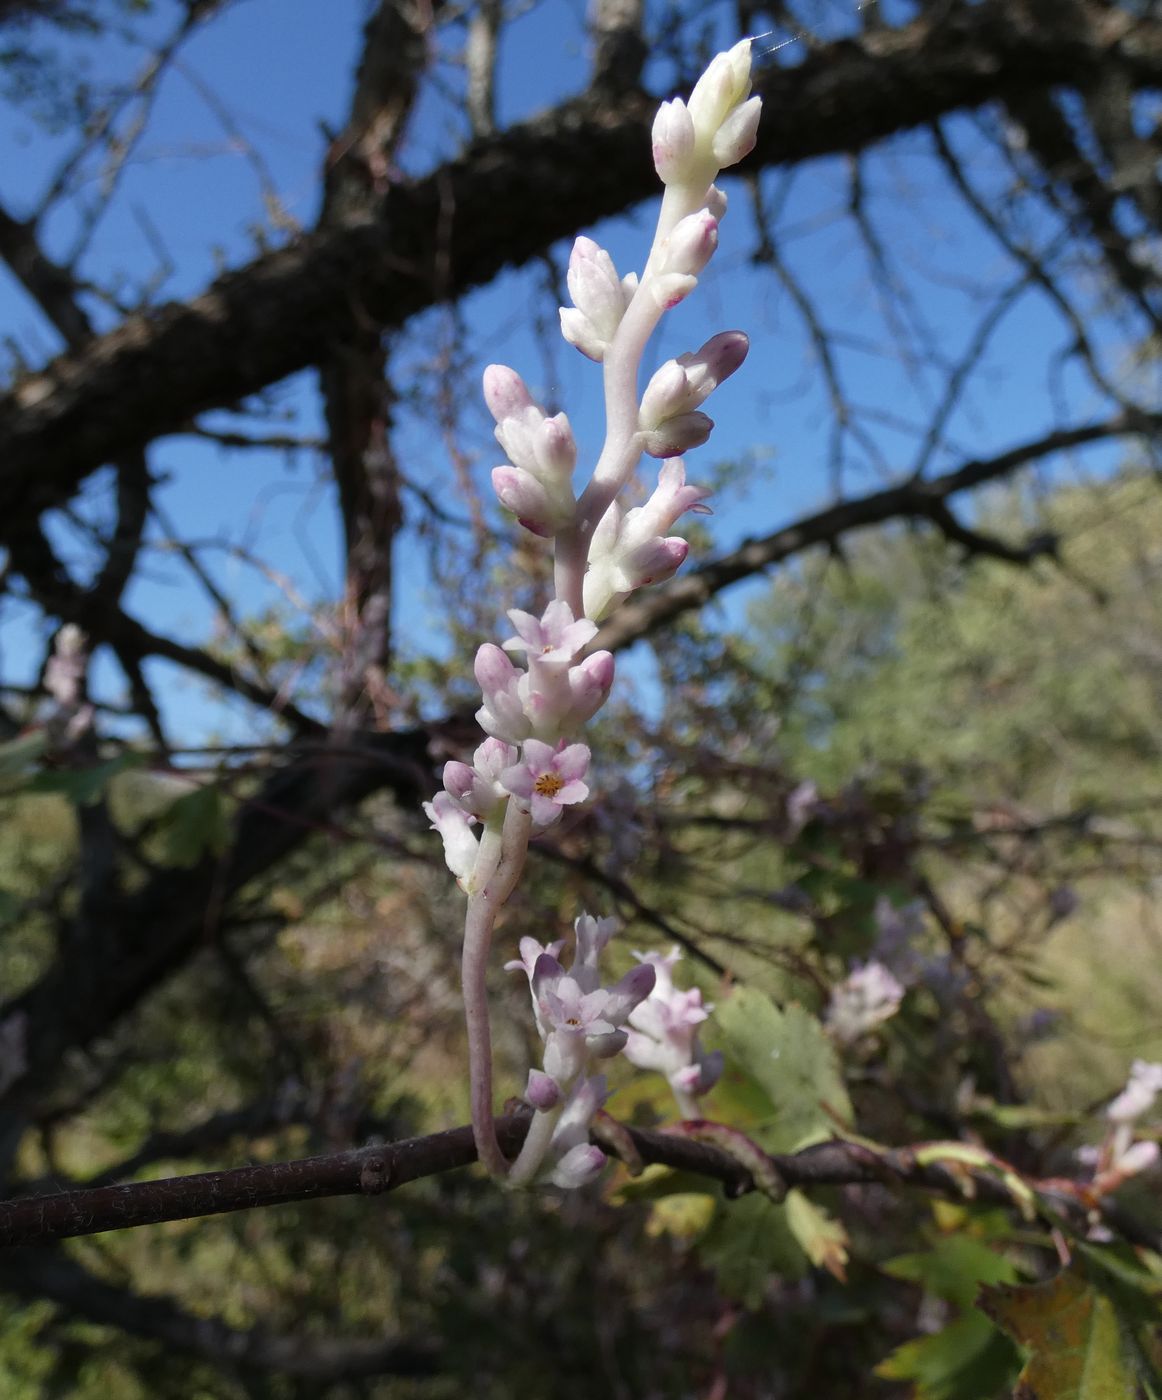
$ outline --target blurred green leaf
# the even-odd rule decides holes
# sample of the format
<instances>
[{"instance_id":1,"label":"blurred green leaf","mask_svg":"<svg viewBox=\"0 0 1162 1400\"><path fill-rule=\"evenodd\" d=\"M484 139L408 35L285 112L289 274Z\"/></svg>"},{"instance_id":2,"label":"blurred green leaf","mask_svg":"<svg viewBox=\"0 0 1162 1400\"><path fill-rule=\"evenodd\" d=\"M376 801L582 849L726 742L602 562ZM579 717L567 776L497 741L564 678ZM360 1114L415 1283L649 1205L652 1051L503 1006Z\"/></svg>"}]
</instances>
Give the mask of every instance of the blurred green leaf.
<instances>
[{"instance_id":1,"label":"blurred green leaf","mask_svg":"<svg viewBox=\"0 0 1162 1400\"><path fill-rule=\"evenodd\" d=\"M807 1273L808 1260L790 1227L785 1206L775 1206L764 1196L754 1192L734 1202L722 1205L698 1248L699 1258L715 1271L721 1292L751 1309L760 1307L773 1276L795 1280Z\"/></svg>"},{"instance_id":2,"label":"blurred green leaf","mask_svg":"<svg viewBox=\"0 0 1162 1400\"><path fill-rule=\"evenodd\" d=\"M38 793L55 793L80 806L92 804L102 798L110 781L120 774L141 766L144 761L143 755L127 752L91 767L72 769L55 769L38 773L27 786L28 791Z\"/></svg>"},{"instance_id":3,"label":"blurred green leaf","mask_svg":"<svg viewBox=\"0 0 1162 1400\"><path fill-rule=\"evenodd\" d=\"M886 1262L882 1267L891 1276L921 1285L928 1294L965 1308L973 1306L981 1285L1017 1284L1018 1272L1009 1260L982 1241L966 1234L959 1233L938 1238L930 1249L899 1256Z\"/></svg>"},{"instance_id":4,"label":"blurred green leaf","mask_svg":"<svg viewBox=\"0 0 1162 1400\"><path fill-rule=\"evenodd\" d=\"M834 1047L817 1019L796 1003L781 1009L761 992L740 986L718 1005L714 1020L716 1040L731 1061L762 1090L770 1109L765 1121L744 1128L768 1151L788 1152L834 1134L839 1122L851 1122L852 1110Z\"/></svg>"},{"instance_id":5,"label":"blurred green leaf","mask_svg":"<svg viewBox=\"0 0 1162 1400\"><path fill-rule=\"evenodd\" d=\"M168 863L182 867L192 867L207 854L219 854L227 848L230 826L221 790L214 784L206 784L182 796L167 808L162 817L162 824L165 834L165 850Z\"/></svg>"},{"instance_id":6,"label":"blurred green leaf","mask_svg":"<svg viewBox=\"0 0 1162 1400\"><path fill-rule=\"evenodd\" d=\"M913 1400L987 1400L1000 1395L1010 1382L1020 1360L1015 1347L975 1308L937 1332L903 1344L875 1368L875 1374L883 1379L909 1381L914 1383Z\"/></svg>"},{"instance_id":7,"label":"blurred green leaf","mask_svg":"<svg viewBox=\"0 0 1162 1400\"><path fill-rule=\"evenodd\" d=\"M980 1298L981 1308L1030 1353L1018 1380L1024 1392L1037 1400L1127 1400L1142 1392L1134 1382L1147 1379L1132 1362L1114 1302L1075 1267L1044 1283L1015 1287L985 1287ZM1156 1394L1152 1386L1145 1394Z\"/></svg>"}]
</instances>

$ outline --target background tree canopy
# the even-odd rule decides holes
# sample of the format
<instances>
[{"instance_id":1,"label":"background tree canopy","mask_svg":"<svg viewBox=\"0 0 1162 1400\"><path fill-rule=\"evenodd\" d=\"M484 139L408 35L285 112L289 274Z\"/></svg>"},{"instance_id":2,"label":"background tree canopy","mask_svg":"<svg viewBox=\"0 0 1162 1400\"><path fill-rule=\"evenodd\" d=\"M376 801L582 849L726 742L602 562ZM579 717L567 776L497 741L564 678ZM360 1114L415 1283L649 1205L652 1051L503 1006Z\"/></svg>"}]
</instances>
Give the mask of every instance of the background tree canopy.
<instances>
[{"instance_id":1,"label":"background tree canopy","mask_svg":"<svg viewBox=\"0 0 1162 1400\"><path fill-rule=\"evenodd\" d=\"M624 270L641 264L658 187L649 152L652 113L738 35L761 33L759 145L736 172L706 311L678 312L654 362L731 323L751 334L752 358L721 395L715 437L688 464L716 493L682 573L633 597L597 638L619 656L615 699L596 727L594 800L538 844L500 939L554 938L582 907L620 914L624 948L681 945L688 975L719 1005L710 1036L729 1066L707 1109L785 1155L840 1130L895 1148L937 1139L999 1156L1026 1179L1075 1179L1134 1058L1161 1058L1162 499L1158 491L1162 242L1162 13L1154 0L797 0L771 4L351 0L316 7L259 0L0 0L0 92L9 157L0 173L0 784L0 1160L8 1198L321 1154L438 1131L468 1116L457 967L461 903L419 810L445 763L478 743L470 656L511 605L541 610L548 558L485 490L496 451L477 387L488 361L515 363L593 452L600 440L598 374L558 339L571 238L596 227ZM1059 1308L1082 1320L1082 1360L1128 1394L1159 1395L1157 1176L1134 1179L1064 1272L1052 1238L991 1197L914 1191L901 1156L892 1175L731 1202L696 1173L615 1171L584 1193L507 1195L470 1170L432 1175L382 1199L342 1196L0 1250L0 1390L13 1397L906 1396L962 1400L1008 1394L1019 1371L1038 1396L1082 1395L1044 1340ZM834 986L874 955L908 988L898 1017L848 1046L821 1022ZM520 1092L531 1038L524 989L497 973L500 1093ZM660 1088L625 1076L608 1108L645 1129L670 1112Z\"/></svg>"}]
</instances>

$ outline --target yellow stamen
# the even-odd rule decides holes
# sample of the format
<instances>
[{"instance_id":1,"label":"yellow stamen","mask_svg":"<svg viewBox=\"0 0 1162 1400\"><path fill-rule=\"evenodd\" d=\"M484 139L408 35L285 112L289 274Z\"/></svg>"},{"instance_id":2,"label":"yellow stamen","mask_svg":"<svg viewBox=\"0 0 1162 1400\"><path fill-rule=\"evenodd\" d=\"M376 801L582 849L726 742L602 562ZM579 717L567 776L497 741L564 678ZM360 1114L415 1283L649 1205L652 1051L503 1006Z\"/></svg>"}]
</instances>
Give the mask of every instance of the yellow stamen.
<instances>
[{"instance_id":1,"label":"yellow stamen","mask_svg":"<svg viewBox=\"0 0 1162 1400\"><path fill-rule=\"evenodd\" d=\"M534 791L539 795L551 798L556 796L565 785L564 780L556 772L548 772L540 775L534 785Z\"/></svg>"}]
</instances>

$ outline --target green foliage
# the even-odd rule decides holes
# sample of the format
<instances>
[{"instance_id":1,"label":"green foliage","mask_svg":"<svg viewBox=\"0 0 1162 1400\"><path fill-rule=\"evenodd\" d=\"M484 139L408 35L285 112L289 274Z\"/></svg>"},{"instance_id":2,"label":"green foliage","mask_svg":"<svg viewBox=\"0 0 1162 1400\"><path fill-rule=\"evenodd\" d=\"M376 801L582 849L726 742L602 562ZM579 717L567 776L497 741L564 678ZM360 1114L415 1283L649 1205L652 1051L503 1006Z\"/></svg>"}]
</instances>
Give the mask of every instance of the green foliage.
<instances>
[{"instance_id":1,"label":"green foliage","mask_svg":"<svg viewBox=\"0 0 1162 1400\"><path fill-rule=\"evenodd\" d=\"M205 783L175 800L162 814L160 827L164 835L167 863L182 867L192 867L207 854L219 854L227 847L230 830L228 809L223 793L215 783Z\"/></svg>"},{"instance_id":2,"label":"green foliage","mask_svg":"<svg viewBox=\"0 0 1162 1400\"><path fill-rule=\"evenodd\" d=\"M1016 1371L1017 1357L1014 1347L973 1304L981 1285L1014 1284L1019 1276L1011 1261L976 1235L959 1233L939 1236L924 1251L898 1256L882 1265L888 1275L917 1284L929 1298L953 1305L960 1313L936 1332L902 1344L875 1369L882 1378L913 1382L916 1400L980 1400L997 1395Z\"/></svg>"},{"instance_id":3,"label":"green foliage","mask_svg":"<svg viewBox=\"0 0 1162 1400\"><path fill-rule=\"evenodd\" d=\"M1014 1287L993 1287L982 1290L981 1307L1024 1348L1029 1356L1017 1382L1029 1396L1042 1400L1123 1400L1136 1394L1155 1400L1161 1395L1157 1366L1135 1334L1140 1327L1140 1318L1128 1316L1119 1301L1124 1291L1112 1291L1102 1271L1072 1268L1048 1282ZM1152 1314L1155 1332L1162 1317L1155 1306Z\"/></svg>"},{"instance_id":4,"label":"green foliage","mask_svg":"<svg viewBox=\"0 0 1162 1400\"><path fill-rule=\"evenodd\" d=\"M716 1008L712 1038L728 1057L729 1067L714 1102L725 1120L740 1125L769 1152L790 1152L827 1136L851 1119L851 1106L834 1047L817 1019L798 1005L779 1008L765 995L753 989L740 986Z\"/></svg>"}]
</instances>

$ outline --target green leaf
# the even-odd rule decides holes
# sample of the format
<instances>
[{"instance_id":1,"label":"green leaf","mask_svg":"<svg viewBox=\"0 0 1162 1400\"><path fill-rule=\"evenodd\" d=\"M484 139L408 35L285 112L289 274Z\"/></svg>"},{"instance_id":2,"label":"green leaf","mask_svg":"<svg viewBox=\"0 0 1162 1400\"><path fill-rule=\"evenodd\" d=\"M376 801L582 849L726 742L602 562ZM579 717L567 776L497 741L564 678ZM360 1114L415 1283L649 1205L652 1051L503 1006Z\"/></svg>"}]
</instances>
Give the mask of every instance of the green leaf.
<instances>
[{"instance_id":1,"label":"green leaf","mask_svg":"<svg viewBox=\"0 0 1162 1400\"><path fill-rule=\"evenodd\" d=\"M909 1381L914 1383L913 1400L985 1400L1000 1393L1011 1380L1020 1360L1014 1345L992 1326L985 1316L974 1308L938 1332L903 1344L875 1368L875 1374L883 1379Z\"/></svg>"},{"instance_id":2,"label":"green leaf","mask_svg":"<svg viewBox=\"0 0 1162 1400\"><path fill-rule=\"evenodd\" d=\"M807 1272L808 1261L790 1228L785 1206L775 1206L764 1196L754 1193L728 1204L723 1204L698 1248L699 1258L716 1272L720 1292L752 1309L762 1304L772 1275L792 1280L800 1278Z\"/></svg>"},{"instance_id":3,"label":"green leaf","mask_svg":"<svg viewBox=\"0 0 1162 1400\"><path fill-rule=\"evenodd\" d=\"M121 773L140 766L144 762L143 755L127 752L114 758L90 767L74 769L56 769L39 773L27 786L29 792L60 794L76 805L90 805L102 797L110 781Z\"/></svg>"},{"instance_id":4,"label":"green leaf","mask_svg":"<svg viewBox=\"0 0 1162 1400\"><path fill-rule=\"evenodd\" d=\"M824 1268L842 1282L846 1282L846 1268L850 1240L845 1226L813 1202L796 1188L788 1193L785 1203L788 1224L796 1240L814 1266Z\"/></svg>"},{"instance_id":5,"label":"green leaf","mask_svg":"<svg viewBox=\"0 0 1162 1400\"><path fill-rule=\"evenodd\" d=\"M1076 1268L1063 1272L1047 1283L1015 1287L984 1288L979 1306L1030 1353L1019 1379L1020 1393L1030 1400L1128 1400L1138 1392L1128 1358L1115 1305Z\"/></svg>"},{"instance_id":6,"label":"green leaf","mask_svg":"<svg viewBox=\"0 0 1162 1400\"><path fill-rule=\"evenodd\" d=\"M166 809L161 820L166 833L166 858L169 864L188 868L193 866L207 854L220 854L228 844L230 827L222 793L215 784L206 784L180 797Z\"/></svg>"},{"instance_id":7,"label":"green leaf","mask_svg":"<svg viewBox=\"0 0 1162 1400\"><path fill-rule=\"evenodd\" d=\"M718 1005L714 1018L715 1038L731 1063L762 1092L762 1100L728 1079L722 1092L727 1097L741 1089L753 1109L763 1106L758 1122L743 1128L768 1151L788 1152L835 1134L837 1122L850 1122L852 1112L835 1050L818 1020L796 1003L781 1009L762 993L743 986Z\"/></svg>"},{"instance_id":8,"label":"green leaf","mask_svg":"<svg viewBox=\"0 0 1162 1400\"><path fill-rule=\"evenodd\" d=\"M40 758L47 746L47 733L42 729L35 729L0 744L0 778L18 777L24 775L31 764Z\"/></svg>"},{"instance_id":9,"label":"green leaf","mask_svg":"<svg viewBox=\"0 0 1162 1400\"><path fill-rule=\"evenodd\" d=\"M1009 1260L980 1240L962 1233L939 1237L928 1250L898 1256L881 1266L888 1275L921 1285L927 1293L963 1308L972 1307L981 1285L1015 1284L1018 1280L1017 1270Z\"/></svg>"}]
</instances>

